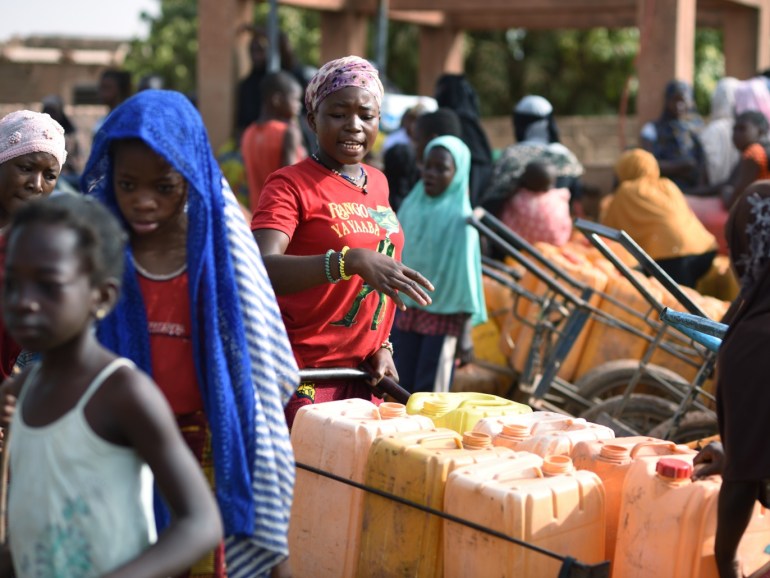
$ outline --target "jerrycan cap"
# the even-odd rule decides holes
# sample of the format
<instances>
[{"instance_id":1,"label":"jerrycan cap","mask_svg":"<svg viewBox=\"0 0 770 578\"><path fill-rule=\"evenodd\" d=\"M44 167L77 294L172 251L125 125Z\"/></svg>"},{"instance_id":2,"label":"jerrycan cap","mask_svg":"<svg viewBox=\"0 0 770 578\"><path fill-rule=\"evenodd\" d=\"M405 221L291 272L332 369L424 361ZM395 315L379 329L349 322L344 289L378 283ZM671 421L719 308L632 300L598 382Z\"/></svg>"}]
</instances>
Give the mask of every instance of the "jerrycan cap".
<instances>
[{"instance_id":1,"label":"jerrycan cap","mask_svg":"<svg viewBox=\"0 0 770 578\"><path fill-rule=\"evenodd\" d=\"M668 478L677 479L683 479L690 478L693 472L693 466L688 462L674 458L661 458L656 465L656 472L660 475Z\"/></svg>"}]
</instances>

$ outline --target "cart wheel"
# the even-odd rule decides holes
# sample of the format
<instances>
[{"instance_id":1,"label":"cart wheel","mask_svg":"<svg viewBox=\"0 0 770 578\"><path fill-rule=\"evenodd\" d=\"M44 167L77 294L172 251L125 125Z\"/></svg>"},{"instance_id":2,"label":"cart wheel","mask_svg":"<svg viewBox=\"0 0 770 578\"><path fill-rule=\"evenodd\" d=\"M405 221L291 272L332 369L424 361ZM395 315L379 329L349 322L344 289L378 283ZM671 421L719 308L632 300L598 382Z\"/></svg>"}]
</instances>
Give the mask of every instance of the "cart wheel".
<instances>
[{"instance_id":1,"label":"cart wheel","mask_svg":"<svg viewBox=\"0 0 770 578\"><path fill-rule=\"evenodd\" d=\"M625 399L622 395L603 400L579 415L588 421L611 427L618 436L648 435L656 427L673 417L678 407L674 402L654 395L632 393Z\"/></svg>"},{"instance_id":2,"label":"cart wheel","mask_svg":"<svg viewBox=\"0 0 770 578\"><path fill-rule=\"evenodd\" d=\"M716 418L713 414L702 411L689 411L681 419L677 428L672 431L673 423L673 417L659 424L650 431L648 435L662 439L669 439L677 443L685 443L706 438L714 435L718 433L718 426Z\"/></svg>"},{"instance_id":3,"label":"cart wheel","mask_svg":"<svg viewBox=\"0 0 770 578\"><path fill-rule=\"evenodd\" d=\"M596 367L583 375L574 384L578 394L588 400L600 401L623 394L628 384L636 373L640 370L639 361L631 359L622 359L607 362ZM689 387L689 382L675 372L657 365L648 364L641 376L633 394L649 394L678 402L681 398L674 397L658 380L662 380L684 391ZM585 409L572 407L572 413Z\"/></svg>"}]
</instances>

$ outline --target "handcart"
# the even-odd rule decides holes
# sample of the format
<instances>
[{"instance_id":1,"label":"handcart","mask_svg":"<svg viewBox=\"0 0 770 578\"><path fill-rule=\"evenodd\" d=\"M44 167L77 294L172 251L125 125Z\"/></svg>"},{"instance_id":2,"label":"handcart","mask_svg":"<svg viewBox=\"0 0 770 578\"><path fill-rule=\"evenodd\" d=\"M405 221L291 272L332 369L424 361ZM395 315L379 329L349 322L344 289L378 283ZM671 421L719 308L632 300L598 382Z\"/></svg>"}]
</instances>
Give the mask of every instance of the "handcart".
<instances>
[{"instance_id":1,"label":"handcart","mask_svg":"<svg viewBox=\"0 0 770 578\"><path fill-rule=\"evenodd\" d=\"M643 266L643 271L656 279L684 310L705 317L705 313L624 233L579 220L576 225L642 297L644 307L630 306L621 299L590 287L559 268L541 252L483 209L477 209L467 221L488 240L546 286L546 291L536 295L522 287L517 280L507 279L514 295L513 314L522 325L529 326L533 334L524 365L518 377L516 395L535 408L555 410L582 416L611 427L620 435L650 434L666 426L665 436L680 441L684 436L701 435L701 431L685 431L693 412L699 412L696 422L710 430L715 429L712 410L713 398L701 387L713 369L713 354L688 337L668 328L658 317L664 306L639 277L639 273L631 270L602 239L603 235L618 243ZM645 353L634 358L611 360L591 370L573 382L559 376L560 369L587 323L601 324L640 340ZM677 372L651 362L658 351L682 365L691 365L694 376L690 381ZM525 298L537 308L537 315L527 318L518 314L518 302ZM678 420L673 428L670 422L685 401L689 421ZM596 305L597 294L604 303L611 303L615 315Z\"/></svg>"},{"instance_id":2,"label":"handcart","mask_svg":"<svg viewBox=\"0 0 770 578\"><path fill-rule=\"evenodd\" d=\"M655 340L630 376L626 387L619 393L598 403L584 414L586 418L599 416L599 421L614 420L630 408L645 408L660 414L671 413L669 417L645 433L654 437L684 441L706 437L717 432L714 395L703 386L714 372L718 343L703 338L683 323L680 316L674 324L665 322L676 317L676 313L655 298L630 267L623 262L604 240L609 240L618 244L637 261L639 270L662 285L675 302L677 310L682 309L688 314L688 319L699 318L698 329L719 327L679 286L627 233L578 218L574 225L613 265L632 284L658 315L658 320L650 319L656 329ZM666 336L670 351L677 351L677 358L697 365L697 371L689 382L661 379L658 368L650 367L650 359L655 350L664 344ZM635 387L643 374L656 378L661 387L652 395L638 392ZM677 331L669 331L668 326L674 327Z\"/></svg>"}]
</instances>

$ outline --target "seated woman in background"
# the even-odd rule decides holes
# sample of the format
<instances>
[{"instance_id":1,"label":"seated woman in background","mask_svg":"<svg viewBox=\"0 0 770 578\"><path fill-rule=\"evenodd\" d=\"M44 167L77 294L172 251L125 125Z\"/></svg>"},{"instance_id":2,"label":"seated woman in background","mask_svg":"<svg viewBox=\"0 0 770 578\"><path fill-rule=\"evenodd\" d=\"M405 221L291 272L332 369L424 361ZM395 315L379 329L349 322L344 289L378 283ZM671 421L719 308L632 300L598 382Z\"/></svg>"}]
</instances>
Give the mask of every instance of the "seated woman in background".
<instances>
[{"instance_id":1,"label":"seated woman in background","mask_svg":"<svg viewBox=\"0 0 770 578\"><path fill-rule=\"evenodd\" d=\"M740 160L739 152L733 145L733 132L735 121L735 92L741 82L734 77L725 77L719 80L711 97L710 117L708 123L699 136L703 147L706 163L707 180L710 185L720 184L728 180L733 170Z\"/></svg>"},{"instance_id":2,"label":"seated woman in background","mask_svg":"<svg viewBox=\"0 0 770 578\"><path fill-rule=\"evenodd\" d=\"M619 184L601 220L607 226L626 231L676 282L693 288L698 279L707 272L716 254L716 239L705 228L688 206L682 191L669 178L661 177L658 163L652 154L641 149L633 149L623 153L616 164L615 170Z\"/></svg>"},{"instance_id":3,"label":"seated woman in background","mask_svg":"<svg viewBox=\"0 0 770 578\"><path fill-rule=\"evenodd\" d=\"M494 213L499 213L501 204L513 194L517 187L517 181L530 161L546 161L554 165L556 170L556 186L568 188L574 200L579 198L581 186L579 178L583 173L583 167L575 155L560 142L559 132L554 119L553 106L546 98L536 95L528 95L521 99L513 109L512 120L516 143L506 147L494 165L492 179L484 198L483 207Z\"/></svg>"},{"instance_id":4,"label":"seated woman in background","mask_svg":"<svg viewBox=\"0 0 770 578\"><path fill-rule=\"evenodd\" d=\"M543 242L558 246L566 244L572 233L572 219L570 213L570 193L567 188L556 188L556 166L546 161L535 161L528 163L518 182L518 190L505 202L500 218L503 223L530 243Z\"/></svg>"},{"instance_id":5,"label":"seated woman in background","mask_svg":"<svg viewBox=\"0 0 770 578\"><path fill-rule=\"evenodd\" d=\"M653 154L658 163L661 175L670 179L685 193L702 186L706 184L706 175L705 156L699 133L703 128L703 120L694 110L691 86L684 82L675 80L668 83L665 90L663 112L657 121L645 123L640 134L641 147Z\"/></svg>"}]
</instances>

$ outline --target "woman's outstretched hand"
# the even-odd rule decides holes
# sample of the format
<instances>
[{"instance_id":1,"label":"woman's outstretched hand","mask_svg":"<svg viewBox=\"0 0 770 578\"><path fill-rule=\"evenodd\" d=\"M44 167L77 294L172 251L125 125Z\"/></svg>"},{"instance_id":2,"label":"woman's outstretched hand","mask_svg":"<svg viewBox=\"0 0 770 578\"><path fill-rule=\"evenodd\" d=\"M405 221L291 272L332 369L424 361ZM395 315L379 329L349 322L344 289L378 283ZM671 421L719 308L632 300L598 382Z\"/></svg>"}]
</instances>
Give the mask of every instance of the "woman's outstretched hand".
<instances>
[{"instance_id":1,"label":"woman's outstretched hand","mask_svg":"<svg viewBox=\"0 0 770 578\"><path fill-rule=\"evenodd\" d=\"M383 293L393 300L399 309L405 310L406 306L399 296L402 293L421 305L429 305L432 301L427 291L434 291L433 284L421 274L388 256L369 249L350 249L345 256L345 274L356 274L360 276L374 289Z\"/></svg>"}]
</instances>

